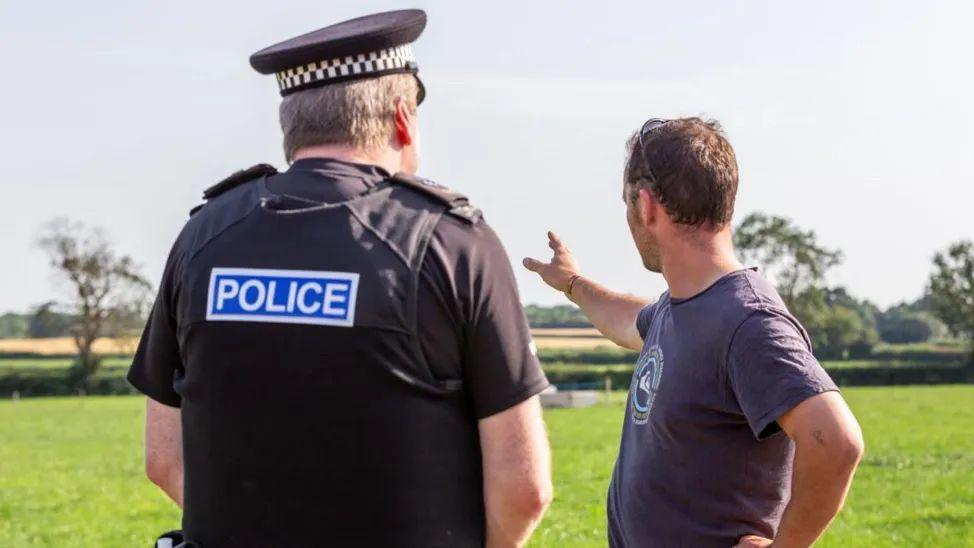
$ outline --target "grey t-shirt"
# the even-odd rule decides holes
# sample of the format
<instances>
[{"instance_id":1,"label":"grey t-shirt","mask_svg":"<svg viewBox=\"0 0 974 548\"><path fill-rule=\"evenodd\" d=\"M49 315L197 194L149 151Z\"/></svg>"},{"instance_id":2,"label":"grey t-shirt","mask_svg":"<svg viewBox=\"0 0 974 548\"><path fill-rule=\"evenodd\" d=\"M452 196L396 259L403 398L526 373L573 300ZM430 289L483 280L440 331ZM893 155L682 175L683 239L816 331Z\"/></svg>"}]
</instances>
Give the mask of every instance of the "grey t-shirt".
<instances>
[{"instance_id":1,"label":"grey t-shirt","mask_svg":"<svg viewBox=\"0 0 974 548\"><path fill-rule=\"evenodd\" d=\"M704 291L687 299L672 299L667 292L641 311L636 325L645 342L632 378L619 453L608 493L608 534L611 547L675 546L733 546L740 537L749 533L773 538L790 493L793 445L775 420L810 396L838 389L814 357L806 331L788 311L770 282L751 268L727 274Z\"/></svg>"}]
</instances>

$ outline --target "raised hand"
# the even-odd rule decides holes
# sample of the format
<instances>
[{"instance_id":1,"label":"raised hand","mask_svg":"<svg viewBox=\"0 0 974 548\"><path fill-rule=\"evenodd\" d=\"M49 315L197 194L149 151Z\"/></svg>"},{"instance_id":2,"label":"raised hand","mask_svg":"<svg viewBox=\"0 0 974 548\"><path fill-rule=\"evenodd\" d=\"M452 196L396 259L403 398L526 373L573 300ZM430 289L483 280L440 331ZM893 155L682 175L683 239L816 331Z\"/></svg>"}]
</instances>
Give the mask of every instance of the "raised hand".
<instances>
[{"instance_id":1,"label":"raised hand","mask_svg":"<svg viewBox=\"0 0 974 548\"><path fill-rule=\"evenodd\" d=\"M545 262L530 258L523 259L522 264L529 270L538 274L546 284L561 292L566 292L572 278L579 274L579 268L572 255L570 250L554 232L548 231L549 247L555 252L550 262Z\"/></svg>"}]
</instances>

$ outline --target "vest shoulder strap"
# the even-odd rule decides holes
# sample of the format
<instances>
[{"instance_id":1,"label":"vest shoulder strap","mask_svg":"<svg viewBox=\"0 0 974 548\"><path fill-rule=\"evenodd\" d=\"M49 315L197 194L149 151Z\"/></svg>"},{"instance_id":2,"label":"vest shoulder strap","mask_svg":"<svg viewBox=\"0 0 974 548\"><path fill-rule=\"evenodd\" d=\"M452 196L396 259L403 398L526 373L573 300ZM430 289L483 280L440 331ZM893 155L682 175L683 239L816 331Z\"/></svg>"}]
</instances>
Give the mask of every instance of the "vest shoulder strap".
<instances>
[{"instance_id":1,"label":"vest shoulder strap","mask_svg":"<svg viewBox=\"0 0 974 548\"><path fill-rule=\"evenodd\" d=\"M245 183L253 181L260 178L278 173L276 168L268 164L260 163L245 169L239 170L216 184L204 190L202 196L204 203L198 205L191 209L190 216L194 215L197 212L205 205L205 202L210 200Z\"/></svg>"},{"instance_id":2,"label":"vest shoulder strap","mask_svg":"<svg viewBox=\"0 0 974 548\"><path fill-rule=\"evenodd\" d=\"M218 183L206 189L203 193L203 199L208 200L228 191L244 183L252 181L261 177L276 174L277 170L271 165L261 163L236 172Z\"/></svg>"},{"instance_id":3,"label":"vest shoulder strap","mask_svg":"<svg viewBox=\"0 0 974 548\"><path fill-rule=\"evenodd\" d=\"M392 182L415 190L447 206L449 214L460 218L472 224L478 222L482 216L481 210L469 203L469 199L464 195L453 190L446 186L424 178L417 177L400 172L391 177Z\"/></svg>"}]
</instances>

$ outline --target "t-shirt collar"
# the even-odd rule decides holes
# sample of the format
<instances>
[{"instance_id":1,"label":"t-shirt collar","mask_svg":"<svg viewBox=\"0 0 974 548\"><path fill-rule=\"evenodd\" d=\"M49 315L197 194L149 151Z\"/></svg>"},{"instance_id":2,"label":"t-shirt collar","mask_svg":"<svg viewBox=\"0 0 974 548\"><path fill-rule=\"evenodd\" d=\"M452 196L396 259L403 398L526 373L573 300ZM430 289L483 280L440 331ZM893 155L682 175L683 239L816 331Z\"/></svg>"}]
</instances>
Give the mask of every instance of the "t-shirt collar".
<instances>
[{"instance_id":1,"label":"t-shirt collar","mask_svg":"<svg viewBox=\"0 0 974 548\"><path fill-rule=\"evenodd\" d=\"M728 280L745 274L749 272L756 272L758 267L747 267L729 272L723 275L712 283L706 288L699 292L691 296L683 298L674 298L670 295L669 299L671 305L679 305L698 298L706 294L716 287ZM669 290L664 294L669 295Z\"/></svg>"}]
</instances>

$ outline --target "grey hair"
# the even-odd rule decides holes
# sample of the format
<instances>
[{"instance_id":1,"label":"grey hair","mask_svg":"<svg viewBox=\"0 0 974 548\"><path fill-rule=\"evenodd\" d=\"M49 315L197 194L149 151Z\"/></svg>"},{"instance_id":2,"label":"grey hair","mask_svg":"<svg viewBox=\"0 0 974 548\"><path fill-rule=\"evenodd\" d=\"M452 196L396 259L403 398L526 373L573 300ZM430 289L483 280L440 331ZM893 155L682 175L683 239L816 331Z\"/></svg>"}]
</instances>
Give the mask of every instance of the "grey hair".
<instances>
[{"instance_id":1,"label":"grey hair","mask_svg":"<svg viewBox=\"0 0 974 548\"><path fill-rule=\"evenodd\" d=\"M416 78L410 74L393 74L380 77L348 81L300 91L284 97L280 105L279 114L284 138L283 143L286 159L290 163L295 152L304 147L333 144L346 145L367 150L374 150L386 144L394 132L395 99L400 96L406 99L411 112L415 112L418 89Z\"/></svg>"}]
</instances>

